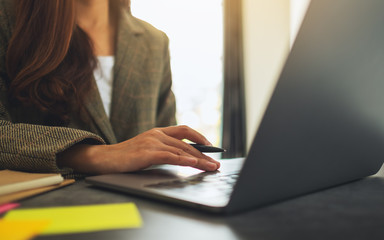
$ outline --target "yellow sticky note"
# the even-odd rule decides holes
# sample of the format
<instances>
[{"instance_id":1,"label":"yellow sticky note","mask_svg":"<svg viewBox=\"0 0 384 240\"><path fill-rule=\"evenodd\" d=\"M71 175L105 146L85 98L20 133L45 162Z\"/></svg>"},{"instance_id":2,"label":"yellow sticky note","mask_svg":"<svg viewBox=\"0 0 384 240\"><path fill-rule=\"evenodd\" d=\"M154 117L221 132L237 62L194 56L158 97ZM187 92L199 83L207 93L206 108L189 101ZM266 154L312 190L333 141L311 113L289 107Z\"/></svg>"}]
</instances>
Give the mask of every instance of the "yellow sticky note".
<instances>
[{"instance_id":1,"label":"yellow sticky note","mask_svg":"<svg viewBox=\"0 0 384 240\"><path fill-rule=\"evenodd\" d=\"M60 207L25 209L19 209L8 212L4 219L11 220L48 220L52 223L41 233L44 235L53 234L74 233L107 230L129 228L135 228L140 227L142 223L140 215L135 204L131 203L124 203L120 204L110 204L88 205L80 206Z\"/></svg>"},{"instance_id":2,"label":"yellow sticky note","mask_svg":"<svg viewBox=\"0 0 384 240\"><path fill-rule=\"evenodd\" d=\"M44 228L48 227L50 222L48 221L35 221L13 220L0 220L0 239L15 240L26 240L31 239L42 232Z\"/></svg>"}]
</instances>

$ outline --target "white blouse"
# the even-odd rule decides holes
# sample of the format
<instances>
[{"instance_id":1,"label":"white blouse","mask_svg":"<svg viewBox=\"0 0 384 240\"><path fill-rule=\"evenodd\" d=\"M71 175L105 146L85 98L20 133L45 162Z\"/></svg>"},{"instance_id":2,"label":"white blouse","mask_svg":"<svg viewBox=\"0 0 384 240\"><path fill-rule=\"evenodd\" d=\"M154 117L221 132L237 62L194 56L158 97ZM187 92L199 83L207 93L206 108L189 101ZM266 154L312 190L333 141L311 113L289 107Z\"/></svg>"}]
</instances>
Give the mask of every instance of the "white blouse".
<instances>
[{"instance_id":1,"label":"white blouse","mask_svg":"<svg viewBox=\"0 0 384 240\"><path fill-rule=\"evenodd\" d=\"M97 58L98 62L97 66L94 71L94 77L96 81L99 91L103 104L106 113L108 117L110 116L110 112L112 96L113 74L113 68L115 60L114 56L98 56Z\"/></svg>"}]
</instances>

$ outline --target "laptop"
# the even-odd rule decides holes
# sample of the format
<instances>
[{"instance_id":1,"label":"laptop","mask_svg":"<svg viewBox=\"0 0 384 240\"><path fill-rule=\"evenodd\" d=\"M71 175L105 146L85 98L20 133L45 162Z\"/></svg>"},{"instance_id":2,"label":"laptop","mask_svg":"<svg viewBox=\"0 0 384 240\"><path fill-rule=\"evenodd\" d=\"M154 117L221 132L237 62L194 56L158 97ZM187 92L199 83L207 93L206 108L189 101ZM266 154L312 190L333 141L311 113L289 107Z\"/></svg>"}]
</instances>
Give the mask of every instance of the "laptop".
<instances>
[{"instance_id":1,"label":"laptop","mask_svg":"<svg viewBox=\"0 0 384 240\"><path fill-rule=\"evenodd\" d=\"M205 172L188 167L163 165L132 173L111 174L89 177L85 180L93 185L212 212L223 212L230 213L242 211L360 179L374 174L381 168L384 158L384 30L384 0L312 0L298 35L268 104L249 151L245 158L222 160L219 172Z\"/></svg>"}]
</instances>

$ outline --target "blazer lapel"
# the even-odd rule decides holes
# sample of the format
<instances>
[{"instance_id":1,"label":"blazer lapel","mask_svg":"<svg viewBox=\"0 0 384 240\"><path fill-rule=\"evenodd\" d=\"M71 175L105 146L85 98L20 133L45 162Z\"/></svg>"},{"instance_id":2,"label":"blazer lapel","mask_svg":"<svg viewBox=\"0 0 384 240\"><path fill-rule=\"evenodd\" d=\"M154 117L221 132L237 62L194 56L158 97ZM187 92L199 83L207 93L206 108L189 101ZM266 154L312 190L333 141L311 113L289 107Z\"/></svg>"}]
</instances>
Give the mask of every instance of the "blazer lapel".
<instances>
[{"instance_id":1,"label":"blazer lapel","mask_svg":"<svg viewBox=\"0 0 384 240\"><path fill-rule=\"evenodd\" d=\"M94 122L98 131L99 131L104 139L108 143L116 143L117 141L110 122L107 115L106 115L100 95L95 81L93 78L92 88L85 101L85 107L90 115L91 118Z\"/></svg>"},{"instance_id":2,"label":"blazer lapel","mask_svg":"<svg viewBox=\"0 0 384 240\"><path fill-rule=\"evenodd\" d=\"M85 106L92 120L96 126L94 126L102 137L109 143L116 143L117 141L114 130L119 131L118 127L121 116L119 116L119 110L126 102L127 90L129 82L127 80L134 69L141 65L145 55L146 50L144 46L140 41L138 36L144 31L140 25L134 23L134 19L132 15L125 13L123 13L118 25L117 46L115 56L114 74L112 95L111 112L110 118L106 115L99 92L98 88L94 79L93 80L92 89L87 97L85 101Z\"/></svg>"},{"instance_id":3,"label":"blazer lapel","mask_svg":"<svg viewBox=\"0 0 384 240\"><path fill-rule=\"evenodd\" d=\"M122 112L121 109L125 107L131 95L135 95L130 91L135 91L130 86L137 80L133 75L137 73L137 69L141 68L146 57L148 50L140 37L144 30L139 24L135 23L135 20L133 16L127 13L123 13L119 23L117 41L117 47L115 56L114 75L111 109L111 114L110 121L115 131L119 131L118 128L120 123L133 115L126 112Z\"/></svg>"}]
</instances>

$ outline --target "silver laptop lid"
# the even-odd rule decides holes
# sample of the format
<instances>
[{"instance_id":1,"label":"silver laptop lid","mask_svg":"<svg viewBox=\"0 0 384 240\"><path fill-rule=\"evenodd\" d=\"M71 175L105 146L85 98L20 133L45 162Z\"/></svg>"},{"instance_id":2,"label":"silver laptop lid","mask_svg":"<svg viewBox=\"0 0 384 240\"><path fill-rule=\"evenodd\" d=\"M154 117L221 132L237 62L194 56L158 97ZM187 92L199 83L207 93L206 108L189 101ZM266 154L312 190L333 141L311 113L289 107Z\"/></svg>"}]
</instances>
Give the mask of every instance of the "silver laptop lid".
<instances>
[{"instance_id":1,"label":"silver laptop lid","mask_svg":"<svg viewBox=\"0 0 384 240\"><path fill-rule=\"evenodd\" d=\"M371 175L378 171L384 160L384 16L384 0L313 0L309 8L292 50L288 58L257 133L238 181L230 203L230 210L255 206L286 198Z\"/></svg>"}]
</instances>

